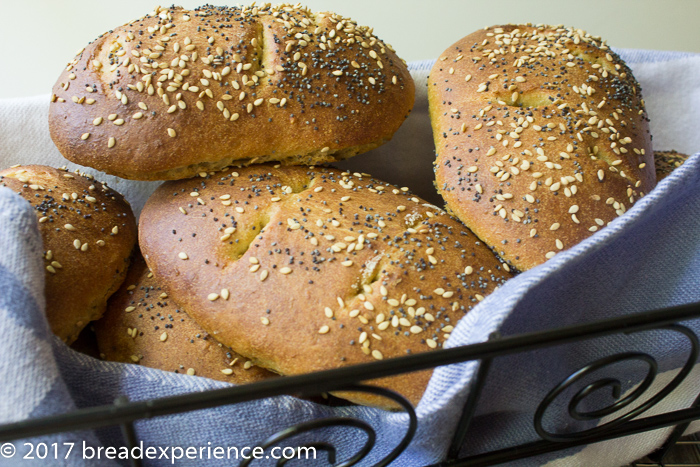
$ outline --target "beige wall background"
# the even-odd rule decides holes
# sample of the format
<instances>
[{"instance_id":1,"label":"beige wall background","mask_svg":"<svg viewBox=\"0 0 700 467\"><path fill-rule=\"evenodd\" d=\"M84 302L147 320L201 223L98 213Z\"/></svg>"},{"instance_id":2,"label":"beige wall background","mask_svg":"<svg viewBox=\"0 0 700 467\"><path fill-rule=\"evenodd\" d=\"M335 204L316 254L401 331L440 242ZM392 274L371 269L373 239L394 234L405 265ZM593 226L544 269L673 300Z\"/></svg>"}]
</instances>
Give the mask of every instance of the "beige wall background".
<instances>
[{"instance_id":1,"label":"beige wall background","mask_svg":"<svg viewBox=\"0 0 700 467\"><path fill-rule=\"evenodd\" d=\"M333 11L352 18L361 24L372 26L379 37L394 46L400 56L408 61L434 58L459 38L482 27L499 23L516 23L527 22L572 25L607 39L612 47L700 52L700 0L499 0L495 1L451 0L408 0L404 1L362 0L308 0L303 3L316 11ZM65 64L72 59L75 53L99 34L148 13L157 4L135 0L0 0L0 46L2 50L0 69L0 98L20 97L48 93ZM192 9L204 1L185 0L177 3Z\"/></svg>"}]
</instances>

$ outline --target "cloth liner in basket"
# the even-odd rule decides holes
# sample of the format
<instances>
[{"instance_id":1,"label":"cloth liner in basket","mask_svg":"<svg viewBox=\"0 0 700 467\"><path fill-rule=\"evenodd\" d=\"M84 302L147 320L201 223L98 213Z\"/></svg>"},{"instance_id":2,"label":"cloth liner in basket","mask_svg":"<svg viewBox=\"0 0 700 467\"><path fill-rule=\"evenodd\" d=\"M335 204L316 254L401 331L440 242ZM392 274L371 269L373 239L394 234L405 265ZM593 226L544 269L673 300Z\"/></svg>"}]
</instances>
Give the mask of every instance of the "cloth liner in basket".
<instances>
[{"instance_id":1,"label":"cloth liner in basket","mask_svg":"<svg viewBox=\"0 0 700 467\"><path fill-rule=\"evenodd\" d=\"M448 347L485 341L494 330L506 335L542 330L653 309L700 301L700 152L700 54L618 50L642 85L650 117L655 148L697 154L608 227L537 268L516 277L466 315L453 331ZM224 383L137 366L99 361L73 351L50 334L44 316L42 247L35 214L24 201L8 189L0 187L0 327L0 424L114 402L118 394L139 400L223 387ZM572 372L601 357L628 350L648 352L657 358L660 373L648 394L659 391L688 357L688 341L670 331L648 331L627 336L615 336L495 359L462 453L471 454L537 440L532 421L535 408L549 391ZM288 396L136 422L136 435L147 447L254 446L274 433L299 422L327 416L347 416L365 420L378 432L376 447L360 465L372 465L399 443L406 429L407 415L362 407L330 408ZM426 80L432 61L410 63L418 91L414 111L389 144L339 165L368 173L411 190L438 205L442 205L432 186L433 143L427 111ZM437 369L418 408L419 426L414 441L393 465L418 466L442 461L478 363L467 362ZM48 95L35 98L0 100L0 167L36 163L77 168L62 158L48 137ZM662 444L670 428L520 461L511 465L619 466L641 457ZM59 443L59 460L51 458L50 465L119 465L120 461L82 459L83 447L120 446L124 443L117 427L86 432L61 434L43 438L44 443ZM295 446L310 441L330 441L337 447L339 461L352 456L365 440L363 432L349 428L331 428L312 432L281 445ZM646 415L688 407L700 391L700 370L698 366L675 392ZM86 169L126 195L138 213L157 183L122 180ZM595 426L572 420L567 413L568 399L564 393L550 408L544 420L548 430L574 432ZM627 392L646 374L647 367L630 362L606 368L596 375L617 377ZM1 465L46 465L47 460L22 460L29 448L18 440L14 457L0 460ZM175 465L232 465L228 460L182 460ZM603 391L589 403L605 405L613 400ZM172 458L144 461L147 466L172 465ZM327 465L326 455L319 451L318 461L302 461L303 465ZM66 461L64 441L77 443ZM700 319L687 324L700 334ZM269 459L252 465L271 465Z\"/></svg>"}]
</instances>

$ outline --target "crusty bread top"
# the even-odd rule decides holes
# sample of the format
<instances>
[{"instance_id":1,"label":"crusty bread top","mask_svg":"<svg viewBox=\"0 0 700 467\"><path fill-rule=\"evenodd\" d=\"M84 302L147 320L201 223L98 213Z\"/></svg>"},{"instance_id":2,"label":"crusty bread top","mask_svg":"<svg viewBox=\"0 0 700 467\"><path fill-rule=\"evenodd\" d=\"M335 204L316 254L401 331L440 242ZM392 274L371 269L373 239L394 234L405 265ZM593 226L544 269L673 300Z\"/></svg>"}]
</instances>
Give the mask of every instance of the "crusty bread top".
<instances>
[{"instance_id":1,"label":"crusty bread top","mask_svg":"<svg viewBox=\"0 0 700 467\"><path fill-rule=\"evenodd\" d=\"M257 381L274 375L269 372L253 365L248 361L215 340L179 307L172 300L158 285L141 256L137 255L129 269L126 279L119 290L110 298L105 314L94 326L101 357L107 360L139 364L168 371L196 375L238 384Z\"/></svg>"},{"instance_id":2,"label":"crusty bread top","mask_svg":"<svg viewBox=\"0 0 700 467\"><path fill-rule=\"evenodd\" d=\"M89 321L99 318L103 313L108 297L117 290L126 275L132 250L136 241L136 222L130 207L120 194L89 176L45 166L30 165L14 167L0 171L0 186L7 186L24 198L33 206L39 219L39 226L43 241L45 266L47 271L45 289L47 318L53 332L65 341L72 342Z\"/></svg>"},{"instance_id":3,"label":"crusty bread top","mask_svg":"<svg viewBox=\"0 0 700 467\"><path fill-rule=\"evenodd\" d=\"M666 151L655 151L654 155L656 174L659 181L666 177L674 170L679 167L688 159L688 155L672 150Z\"/></svg>"},{"instance_id":4,"label":"crusty bread top","mask_svg":"<svg viewBox=\"0 0 700 467\"><path fill-rule=\"evenodd\" d=\"M430 74L428 94L436 149L436 184L449 209L483 240L513 265L522 270L536 266L563 249L569 248L625 212L632 204L655 186L653 155L647 117L640 87L623 61L598 38L572 28L523 25L505 25L487 28L469 35L455 43L440 56Z\"/></svg>"},{"instance_id":5,"label":"crusty bread top","mask_svg":"<svg viewBox=\"0 0 700 467\"><path fill-rule=\"evenodd\" d=\"M488 248L455 219L407 192L362 174L343 173L335 169L261 165L222 172L204 178L167 182L157 189L145 205L139 229L142 252L160 284L215 338L260 365L285 376L441 348L458 320L489 293L511 276ZM418 402L427 383L430 371L380 381Z\"/></svg>"},{"instance_id":6,"label":"crusty bread top","mask_svg":"<svg viewBox=\"0 0 700 467\"><path fill-rule=\"evenodd\" d=\"M110 31L87 46L70 62L54 86L50 111L50 133L65 158L124 178L149 180L185 178L233 163L242 165L274 159L284 163L327 162L373 148L390 138L410 112L414 99L414 84L405 64L391 48L373 35L372 30L334 13L314 13L298 6L282 5L274 7L203 7L190 11L178 7L164 8Z\"/></svg>"}]
</instances>

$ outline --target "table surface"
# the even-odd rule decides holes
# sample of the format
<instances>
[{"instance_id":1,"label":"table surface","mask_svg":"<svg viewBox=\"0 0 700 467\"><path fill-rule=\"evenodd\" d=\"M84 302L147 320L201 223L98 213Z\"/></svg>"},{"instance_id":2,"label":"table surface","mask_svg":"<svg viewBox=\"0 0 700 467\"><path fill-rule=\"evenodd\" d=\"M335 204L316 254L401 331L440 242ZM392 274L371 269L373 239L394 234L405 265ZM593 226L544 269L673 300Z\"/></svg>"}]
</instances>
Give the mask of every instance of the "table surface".
<instances>
[{"instance_id":1,"label":"table surface","mask_svg":"<svg viewBox=\"0 0 700 467\"><path fill-rule=\"evenodd\" d=\"M303 3L315 11L333 11L356 20L360 24L372 26L379 37L394 46L400 56L408 61L434 58L458 39L478 29L495 24L528 22L571 25L607 39L612 47L700 52L700 0L589 0L585 2L575 0L541 1L500 0L496 3L459 0L443 0L430 2L414 0L395 1L355 0L351 2L338 0L308 0ZM83 46L105 31L144 15L155 5L138 0L121 0L117 2L102 0L35 0L31 2L0 0L0 41L3 45L3 64L0 76L0 98L20 97L48 93L63 68ZM178 3L188 8L196 7L203 0L185 0Z\"/></svg>"}]
</instances>

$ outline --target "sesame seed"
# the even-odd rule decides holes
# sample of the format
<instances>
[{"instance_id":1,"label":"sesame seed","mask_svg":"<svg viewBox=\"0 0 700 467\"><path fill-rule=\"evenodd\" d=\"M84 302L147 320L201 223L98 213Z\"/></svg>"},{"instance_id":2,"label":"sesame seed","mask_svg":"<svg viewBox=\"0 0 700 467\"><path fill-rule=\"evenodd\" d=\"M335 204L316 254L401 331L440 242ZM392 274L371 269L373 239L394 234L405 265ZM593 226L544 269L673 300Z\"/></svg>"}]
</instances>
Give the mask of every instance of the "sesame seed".
<instances>
[{"instance_id":1,"label":"sesame seed","mask_svg":"<svg viewBox=\"0 0 700 467\"><path fill-rule=\"evenodd\" d=\"M220 370L222 371L220 372L225 375L231 375L233 374L233 370L234 369L228 368Z\"/></svg>"},{"instance_id":2,"label":"sesame seed","mask_svg":"<svg viewBox=\"0 0 700 467\"><path fill-rule=\"evenodd\" d=\"M178 255L178 256L180 259L185 260L189 259L188 255L184 252L180 252Z\"/></svg>"},{"instance_id":3,"label":"sesame seed","mask_svg":"<svg viewBox=\"0 0 700 467\"><path fill-rule=\"evenodd\" d=\"M169 128L168 127L167 132L170 137L175 137L177 134L175 130L171 128Z\"/></svg>"},{"instance_id":4,"label":"sesame seed","mask_svg":"<svg viewBox=\"0 0 700 467\"><path fill-rule=\"evenodd\" d=\"M366 341L367 341L368 336L367 332L365 332L363 331L360 335L358 339L358 341L361 345L362 344Z\"/></svg>"},{"instance_id":5,"label":"sesame seed","mask_svg":"<svg viewBox=\"0 0 700 467\"><path fill-rule=\"evenodd\" d=\"M160 341L163 342L165 342L167 340L168 336L167 332L163 332L160 337Z\"/></svg>"},{"instance_id":6,"label":"sesame seed","mask_svg":"<svg viewBox=\"0 0 700 467\"><path fill-rule=\"evenodd\" d=\"M329 326L325 325L324 325L322 326L321 326L318 332L320 334L325 334L329 332L330 330Z\"/></svg>"},{"instance_id":7,"label":"sesame seed","mask_svg":"<svg viewBox=\"0 0 700 467\"><path fill-rule=\"evenodd\" d=\"M292 269L288 267L284 267L280 269L280 273L286 275L290 274L292 271Z\"/></svg>"},{"instance_id":8,"label":"sesame seed","mask_svg":"<svg viewBox=\"0 0 700 467\"><path fill-rule=\"evenodd\" d=\"M219 294L215 293L210 293L207 297L208 300L211 301L215 301L219 298Z\"/></svg>"}]
</instances>

